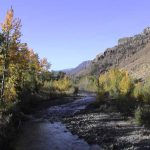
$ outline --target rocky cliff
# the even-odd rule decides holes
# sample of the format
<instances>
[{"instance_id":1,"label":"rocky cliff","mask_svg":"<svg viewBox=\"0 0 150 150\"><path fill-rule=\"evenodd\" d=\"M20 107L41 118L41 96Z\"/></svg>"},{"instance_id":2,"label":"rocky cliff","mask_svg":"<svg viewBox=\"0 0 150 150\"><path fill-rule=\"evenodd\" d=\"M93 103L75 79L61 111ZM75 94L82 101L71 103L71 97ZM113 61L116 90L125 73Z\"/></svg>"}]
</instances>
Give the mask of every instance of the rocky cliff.
<instances>
[{"instance_id":1,"label":"rocky cliff","mask_svg":"<svg viewBox=\"0 0 150 150\"><path fill-rule=\"evenodd\" d=\"M145 78L149 75L150 76L150 31L150 27L143 29L143 32L132 37L128 37L122 38L118 40L118 45L115 46L111 48L106 49L103 54L101 54L97 55L95 59L90 62L89 61L88 67L84 68L84 70L81 70L75 73L76 76L91 75L99 75L99 74L104 72L110 68L115 66L127 69L132 75L138 78Z\"/></svg>"}]
</instances>

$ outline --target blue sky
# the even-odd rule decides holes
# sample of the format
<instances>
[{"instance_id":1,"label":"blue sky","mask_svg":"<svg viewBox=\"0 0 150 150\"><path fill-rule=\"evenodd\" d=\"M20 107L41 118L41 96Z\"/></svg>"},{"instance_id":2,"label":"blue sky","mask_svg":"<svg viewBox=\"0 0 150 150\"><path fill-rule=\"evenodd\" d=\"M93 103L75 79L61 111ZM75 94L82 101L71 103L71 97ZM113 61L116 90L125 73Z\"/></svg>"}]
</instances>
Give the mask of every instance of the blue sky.
<instances>
[{"instance_id":1,"label":"blue sky","mask_svg":"<svg viewBox=\"0 0 150 150\"><path fill-rule=\"evenodd\" d=\"M33 48L39 55L41 57L46 57L52 65L52 69L55 70L70 68L77 66L81 62L85 60L89 60L94 58L98 54L102 52L107 48L116 45L118 38L129 36L142 32L145 27L150 26L150 0L0 0L0 23L3 20L6 12L12 5L15 12L15 16L20 18L22 21L22 35L23 33L22 41L28 43L29 47Z\"/></svg>"}]
</instances>

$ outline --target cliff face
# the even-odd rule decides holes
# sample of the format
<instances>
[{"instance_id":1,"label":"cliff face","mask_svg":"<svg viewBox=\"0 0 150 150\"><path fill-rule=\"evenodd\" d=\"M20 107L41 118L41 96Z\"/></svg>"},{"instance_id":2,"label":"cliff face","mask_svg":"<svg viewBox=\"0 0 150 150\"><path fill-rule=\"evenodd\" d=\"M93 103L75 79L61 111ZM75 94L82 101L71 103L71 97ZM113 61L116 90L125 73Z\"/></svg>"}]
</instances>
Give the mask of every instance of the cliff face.
<instances>
[{"instance_id":1,"label":"cliff face","mask_svg":"<svg viewBox=\"0 0 150 150\"><path fill-rule=\"evenodd\" d=\"M119 65L119 67L123 68L129 71L129 72L132 76L137 78L141 78L146 79L144 78L150 77L150 41L144 48L131 57L128 58L122 61Z\"/></svg>"},{"instance_id":2,"label":"cliff face","mask_svg":"<svg viewBox=\"0 0 150 150\"><path fill-rule=\"evenodd\" d=\"M88 67L87 67L83 70L81 70L75 74L76 76L91 75L99 75L99 74L104 72L110 68L113 67L117 66L118 67L127 69L133 76L140 78L145 78L147 73L150 72L150 60L149 62L150 54L150 27L149 27L145 29L144 30L143 32L132 37L128 37L122 38L118 40L118 45L115 46L111 48L106 49L103 54L100 54L96 56L96 58L89 63ZM143 68L143 72L142 70Z\"/></svg>"}]
</instances>

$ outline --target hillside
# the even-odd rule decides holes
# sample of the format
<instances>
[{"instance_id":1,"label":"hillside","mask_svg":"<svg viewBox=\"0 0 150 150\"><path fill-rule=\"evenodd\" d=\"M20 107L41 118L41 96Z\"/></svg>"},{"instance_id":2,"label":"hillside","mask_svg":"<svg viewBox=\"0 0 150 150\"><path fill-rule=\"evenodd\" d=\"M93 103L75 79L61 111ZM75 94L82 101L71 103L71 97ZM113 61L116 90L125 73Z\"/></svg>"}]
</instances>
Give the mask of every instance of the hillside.
<instances>
[{"instance_id":1,"label":"hillside","mask_svg":"<svg viewBox=\"0 0 150 150\"><path fill-rule=\"evenodd\" d=\"M66 73L69 75L74 75L80 73L78 72L83 72L88 68L91 61L85 61L83 62L76 67L71 69L66 69L62 71Z\"/></svg>"},{"instance_id":2,"label":"hillside","mask_svg":"<svg viewBox=\"0 0 150 150\"><path fill-rule=\"evenodd\" d=\"M93 61L88 61L88 65L85 66L87 67L79 67L83 65L81 64L71 72L71 74L76 76L93 75L99 75L99 74L104 72L110 68L113 67L117 66L121 68L124 68L130 72L134 77L141 78L146 78L150 72L150 27L148 27L144 29L142 33L135 35L132 37L125 37L118 40L118 45L115 46L111 48L106 49L103 54L98 54L95 59L91 60Z\"/></svg>"}]
</instances>

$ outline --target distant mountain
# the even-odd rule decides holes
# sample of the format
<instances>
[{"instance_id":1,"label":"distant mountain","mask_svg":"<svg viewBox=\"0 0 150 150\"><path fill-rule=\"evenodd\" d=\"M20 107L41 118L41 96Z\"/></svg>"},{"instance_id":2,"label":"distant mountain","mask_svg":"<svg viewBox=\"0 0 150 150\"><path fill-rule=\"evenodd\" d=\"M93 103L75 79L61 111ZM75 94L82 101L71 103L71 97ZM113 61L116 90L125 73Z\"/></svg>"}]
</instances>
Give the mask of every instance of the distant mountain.
<instances>
[{"instance_id":1,"label":"distant mountain","mask_svg":"<svg viewBox=\"0 0 150 150\"><path fill-rule=\"evenodd\" d=\"M85 61L75 68L67 71L65 72L68 74L76 76L95 75L99 76L100 74L113 67L118 67L123 68L129 71L129 73L133 76L137 78L147 78L150 74L150 27L148 27L143 30L143 32L132 37L125 37L118 40L118 45L115 46L111 48L106 49L103 54L98 54L94 60L90 61Z\"/></svg>"},{"instance_id":2,"label":"distant mountain","mask_svg":"<svg viewBox=\"0 0 150 150\"><path fill-rule=\"evenodd\" d=\"M91 62L92 61L85 61L83 62L76 67L74 68L62 70L64 72L69 75L76 75L85 70L86 70Z\"/></svg>"}]
</instances>

